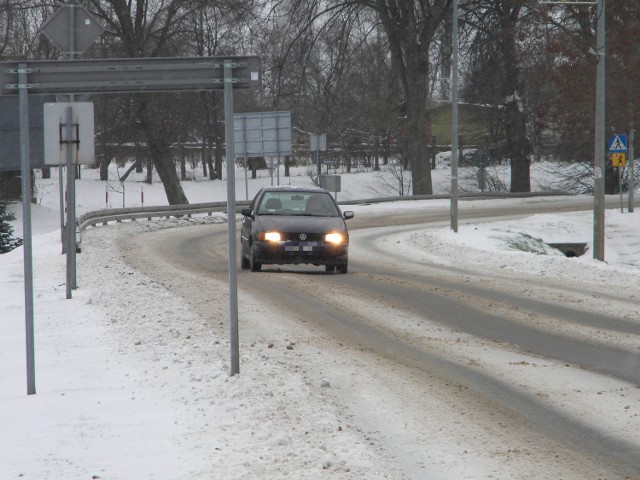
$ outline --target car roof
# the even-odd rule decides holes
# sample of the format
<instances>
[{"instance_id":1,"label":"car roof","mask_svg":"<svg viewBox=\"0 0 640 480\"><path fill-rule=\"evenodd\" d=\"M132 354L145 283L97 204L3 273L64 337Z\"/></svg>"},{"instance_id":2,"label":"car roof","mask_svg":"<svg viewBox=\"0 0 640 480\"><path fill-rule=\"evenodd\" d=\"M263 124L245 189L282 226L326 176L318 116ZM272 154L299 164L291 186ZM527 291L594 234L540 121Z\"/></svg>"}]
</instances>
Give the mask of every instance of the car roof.
<instances>
[{"instance_id":1,"label":"car roof","mask_svg":"<svg viewBox=\"0 0 640 480\"><path fill-rule=\"evenodd\" d=\"M311 186L300 186L283 185L279 186L273 186L265 187L261 190L264 192L292 192L325 193L329 193L327 190L319 187Z\"/></svg>"}]
</instances>

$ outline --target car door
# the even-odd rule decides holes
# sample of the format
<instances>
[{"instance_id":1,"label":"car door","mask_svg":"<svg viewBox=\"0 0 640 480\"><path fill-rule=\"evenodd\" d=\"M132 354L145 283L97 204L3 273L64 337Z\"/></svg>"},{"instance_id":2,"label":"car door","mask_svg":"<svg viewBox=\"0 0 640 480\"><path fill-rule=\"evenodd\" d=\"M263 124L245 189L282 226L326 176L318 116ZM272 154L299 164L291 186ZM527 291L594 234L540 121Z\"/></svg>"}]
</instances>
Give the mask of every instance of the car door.
<instances>
[{"instance_id":1,"label":"car door","mask_svg":"<svg viewBox=\"0 0 640 480\"><path fill-rule=\"evenodd\" d=\"M253 224L253 217L250 215L243 215L241 227L241 247L243 255L248 255L249 248L251 235ZM258 200L261 195L262 191L260 191L254 198L249 207L252 213L255 212L256 207L258 203Z\"/></svg>"}]
</instances>

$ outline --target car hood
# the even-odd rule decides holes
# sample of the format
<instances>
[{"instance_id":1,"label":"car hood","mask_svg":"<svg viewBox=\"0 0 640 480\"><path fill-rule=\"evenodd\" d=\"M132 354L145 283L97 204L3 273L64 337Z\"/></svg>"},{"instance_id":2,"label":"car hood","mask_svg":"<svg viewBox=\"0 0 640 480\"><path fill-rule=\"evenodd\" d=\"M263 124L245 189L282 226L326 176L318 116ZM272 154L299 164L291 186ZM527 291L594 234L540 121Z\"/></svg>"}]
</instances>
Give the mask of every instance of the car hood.
<instances>
[{"instance_id":1,"label":"car hood","mask_svg":"<svg viewBox=\"0 0 640 480\"><path fill-rule=\"evenodd\" d=\"M273 230L288 233L296 233L300 232L309 233L321 233L331 231L337 231L346 232L346 227L344 221L341 217L296 216L261 215L256 218L256 226L261 230Z\"/></svg>"}]
</instances>

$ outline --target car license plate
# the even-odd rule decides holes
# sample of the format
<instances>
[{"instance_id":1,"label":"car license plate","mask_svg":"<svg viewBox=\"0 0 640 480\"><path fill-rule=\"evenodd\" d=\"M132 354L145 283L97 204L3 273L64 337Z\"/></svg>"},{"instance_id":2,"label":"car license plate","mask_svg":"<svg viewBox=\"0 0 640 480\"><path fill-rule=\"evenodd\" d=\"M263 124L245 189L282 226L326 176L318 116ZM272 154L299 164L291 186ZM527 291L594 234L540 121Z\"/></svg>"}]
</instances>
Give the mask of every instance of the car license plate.
<instances>
[{"instance_id":1,"label":"car license plate","mask_svg":"<svg viewBox=\"0 0 640 480\"><path fill-rule=\"evenodd\" d=\"M289 244L285 245L285 252L311 252L318 251L318 246L319 248L318 242L298 242L294 244Z\"/></svg>"}]
</instances>

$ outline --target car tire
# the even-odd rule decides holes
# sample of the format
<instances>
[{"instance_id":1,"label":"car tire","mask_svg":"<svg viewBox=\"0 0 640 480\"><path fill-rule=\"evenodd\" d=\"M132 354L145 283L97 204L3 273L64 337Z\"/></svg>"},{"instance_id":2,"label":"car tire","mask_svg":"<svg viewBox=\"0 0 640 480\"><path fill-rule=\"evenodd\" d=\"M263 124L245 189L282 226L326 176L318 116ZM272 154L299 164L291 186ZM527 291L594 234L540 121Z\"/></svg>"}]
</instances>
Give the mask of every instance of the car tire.
<instances>
[{"instance_id":1,"label":"car tire","mask_svg":"<svg viewBox=\"0 0 640 480\"><path fill-rule=\"evenodd\" d=\"M336 268L336 266L334 265L325 265L325 270L328 274L329 273L335 272Z\"/></svg>"},{"instance_id":2,"label":"car tire","mask_svg":"<svg viewBox=\"0 0 640 480\"><path fill-rule=\"evenodd\" d=\"M337 266L336 268L338 272L338 273L345 274L348 272L348 263L346 260L344 263Z\"/></svg>"},{"instance_id":3,"label":"car tire","mask_svg":"<svg viewBox=\"0 0 640 480\"><path fill-rule=\"evenodd\" d=\"M262 264L258 262L255 261L255 258L253 246L251 246L250 249L250 257L249 261L250 269L253 272L258 272L261 270Z\"/></svg>"}]
</instances>

